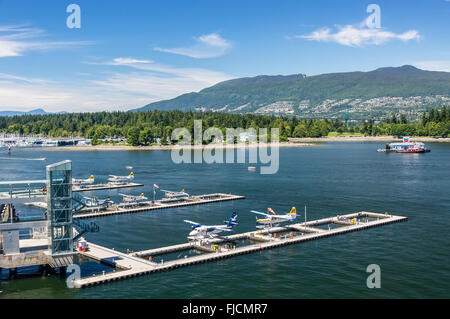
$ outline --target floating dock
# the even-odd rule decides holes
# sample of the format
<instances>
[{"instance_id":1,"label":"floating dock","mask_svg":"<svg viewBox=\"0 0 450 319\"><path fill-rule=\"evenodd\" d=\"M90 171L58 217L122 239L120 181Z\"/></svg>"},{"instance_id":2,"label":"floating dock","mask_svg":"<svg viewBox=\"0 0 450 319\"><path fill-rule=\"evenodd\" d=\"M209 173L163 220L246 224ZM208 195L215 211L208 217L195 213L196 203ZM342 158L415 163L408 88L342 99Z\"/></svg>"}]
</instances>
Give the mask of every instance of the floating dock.
<instances>
[{"instance_id":1,"label":"floating dock","mask_svg":"<svg viewBox=\"0 0 450 319\"><path fill-rule=\"evenodd\" d=\"M118 205L110 207L106 207L102 210L95 208L84 208L81 213L74 215L73 218L78 219L95 218L123 214L139 213L140 212L164 209L181 207L195 205L199 205L224 201L237 200L244 199L246 196L218 193L210 194L172 199L168 199L158 200L154 202L148 201L126 206L126 207Z\"/></svg>"},{"instance_id":2,"label":"floating dock","mask_svg":"<svg viewBox=\"0 0 450 319\"><path fill-rule=\"evenodd\" d=\"M110 183L102 184L82 185L84 186L77 185L73 185L72 187L72 191L75 192L94 191L98 190L102 190L117 189L121 188L140 187L145 185L143 184L136 183L130 182L126 182L128 183Z\"/></svg>"},{"instance_id":3,"label":"floating dock","mask_svg":"<svg viewBox=\"0 0 450 319\"><path fill-rule=\"evenodd\" d=\"M407 217L397 216L367 212L356 213L295 224L287 225L283 227L276 227L223 237L218 237L214 239L201 242L192 242L142 251L130 254L120 252L94 244L88 243L90 249L86 252L80 252L81 255L91 258L119 269L111 272L78 279L73 281L74 287L82 288L153 273L172 270L196 264L203 263L259 251L323 238L346 233L399 222L406 221ZM195 249L199 254L192 256L186 256L172 260L155 262L156 257L176 252L181 252ZM251 244L239 246L243 241Z\"/></svg>"},{"instance_id":4,"label":"floating dock","mask_svg":"<svg viewBox=\"0 0 450 319\"><path fill-rule=\"evenodd\" d=\"M82 219L104 217L113 215L137 213L146 211L157 210L181 207L195 205L199 205L225 201L245 199L245 196L220 193L215 193L213 194L209 194L179 198L156 200L155 202L149 201L134 203L123 203L110 206L86 207L81 209L79 213L73 215L73 219ZM24 204L27 206L37 207L43 209L47 209L47 204L43 202L29 202Z\"/></svg>"}]
</instances>

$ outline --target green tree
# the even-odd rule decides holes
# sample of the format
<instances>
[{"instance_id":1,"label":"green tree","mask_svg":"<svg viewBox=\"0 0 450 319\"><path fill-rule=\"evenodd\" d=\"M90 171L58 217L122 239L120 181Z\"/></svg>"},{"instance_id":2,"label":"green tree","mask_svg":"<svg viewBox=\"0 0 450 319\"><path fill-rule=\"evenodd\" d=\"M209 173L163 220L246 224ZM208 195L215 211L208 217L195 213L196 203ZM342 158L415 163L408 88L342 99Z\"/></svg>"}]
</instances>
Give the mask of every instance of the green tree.
<instances>
[{"instance_id":1,"label":"green tree","mask_svg":"<svg viewBox=\"0 0 450 319\"><path fill-rule=\"evenodd\" d=\"M138 127L133 126L128 130L127 141L127 142L133 146L137 146L140 145L140 141L139 139L140 135L140 131Z\"/></svg>"}]
</instances>

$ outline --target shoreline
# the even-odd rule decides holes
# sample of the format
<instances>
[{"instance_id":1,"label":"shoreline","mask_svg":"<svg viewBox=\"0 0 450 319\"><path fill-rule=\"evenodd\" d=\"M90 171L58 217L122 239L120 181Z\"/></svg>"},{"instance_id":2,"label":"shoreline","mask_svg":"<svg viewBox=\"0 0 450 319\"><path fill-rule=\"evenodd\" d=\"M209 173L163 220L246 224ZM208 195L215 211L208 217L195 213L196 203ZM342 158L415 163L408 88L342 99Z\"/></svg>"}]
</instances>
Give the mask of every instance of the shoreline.
<instances>
[{"instance_id":1,"label":"shoreline","mask_svg":"<svg viewBox=\"0 0 450 319\"><path fill-rule=\"evenodd\" d=\"M333 142L402 142L403 138L398 138L394 136L340 136L336 137L330 137L308 138L289 138L290 143L310 143ZM412 142L431 142L450 143L450 137L444 138L422 137L411 137L408 139Z\"/></svg>"},{"instance_id":2,"label":"shoreline","mask_svg":"<svg viewBox=\"0 0 450 319\"><path fill-rule=\"evenodd\" d=\"M136 146L107 144L92 146L88 145L82 146L47 147L43 147L43 149L50 150L73 151L141 151L164 150L169 151L178 148L186 148L190 150L219 149L226 149L229 147L233 149L244 148L267 147L306 147L317 146L322 143L333 142L401 142L403 138L399 138L392 136L342 136L340 137L299 138L289 138L289 142L284 142L276 143L273 145L269 143L260 144L254 143L249 144L241 143L229 145L225 144L191 145L185 146L167 145ZM410 137L410 142L427 142L450 143L450 138L416 137Z\"/></svg>"},{"instance_id":3,"label":"shoreline","mask_svg":"<svg viewBox=\"0 0 450 319\"><path fill-rule=\"evenodd\" d=\"M85 146L75 146L53 147L44 147L41 149L52 150L79 151L140 151L163 150L169 151L175 149L203 150L208 149L228 149L226 148L235 149L244 148L273 147L306 147L315 146L318 144L314 143L288 142L282 142L273 144L267 143L263 143L259 144L255 143L249 144L240 143L227 145L228 144L219 144L197 145L190 145L184 146L170 145L162 146L164 145L141 146L115 145L107 145Z\"/></svg>"}]
</instances>

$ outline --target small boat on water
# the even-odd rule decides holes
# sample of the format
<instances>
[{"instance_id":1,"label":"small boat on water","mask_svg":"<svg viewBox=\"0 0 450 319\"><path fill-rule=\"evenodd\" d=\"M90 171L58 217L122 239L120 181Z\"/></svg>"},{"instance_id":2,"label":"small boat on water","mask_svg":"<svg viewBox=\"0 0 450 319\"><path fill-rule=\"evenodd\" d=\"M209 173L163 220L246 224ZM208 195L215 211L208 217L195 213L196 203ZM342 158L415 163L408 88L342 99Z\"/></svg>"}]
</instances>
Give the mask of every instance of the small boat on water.
<instances>
[{"instance_id":1,"label":"small boat on water","mask_svg":"<svg viewBox=\"0 0 450 319\"><path fill-rule=\"evenodd\" d=\"M411 142L409 141L409 137L404 137L402 143L387 143L385 148L376 150L379 152L383 152L390 153L388 152L403 153L423 153L430 152L430 149L427 148L424 143L420 142Z\"/></svg>"}]
</instances>

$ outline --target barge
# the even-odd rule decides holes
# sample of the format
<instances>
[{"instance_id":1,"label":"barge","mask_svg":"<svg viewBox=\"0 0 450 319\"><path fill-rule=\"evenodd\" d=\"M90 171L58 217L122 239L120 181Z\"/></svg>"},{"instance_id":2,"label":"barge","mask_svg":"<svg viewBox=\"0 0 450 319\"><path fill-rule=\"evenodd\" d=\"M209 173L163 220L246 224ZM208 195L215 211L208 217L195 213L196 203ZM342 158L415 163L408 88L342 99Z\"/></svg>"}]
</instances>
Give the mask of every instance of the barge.
<instances>
[{"instance_id":1,"label":"barge","mask_svg":"<svg viewBox=\"0 0 450 319\"><path fill-rule=\"evenodd\" d=\"M426 147L424 143L420 142L410 142L408 137L404 137L402 143L387 143L385 147L386 148L379 149L376 151L380 152L391 153L389 152L402 153L426 153L432 151Z\"/></svg>"}]
</instances>

